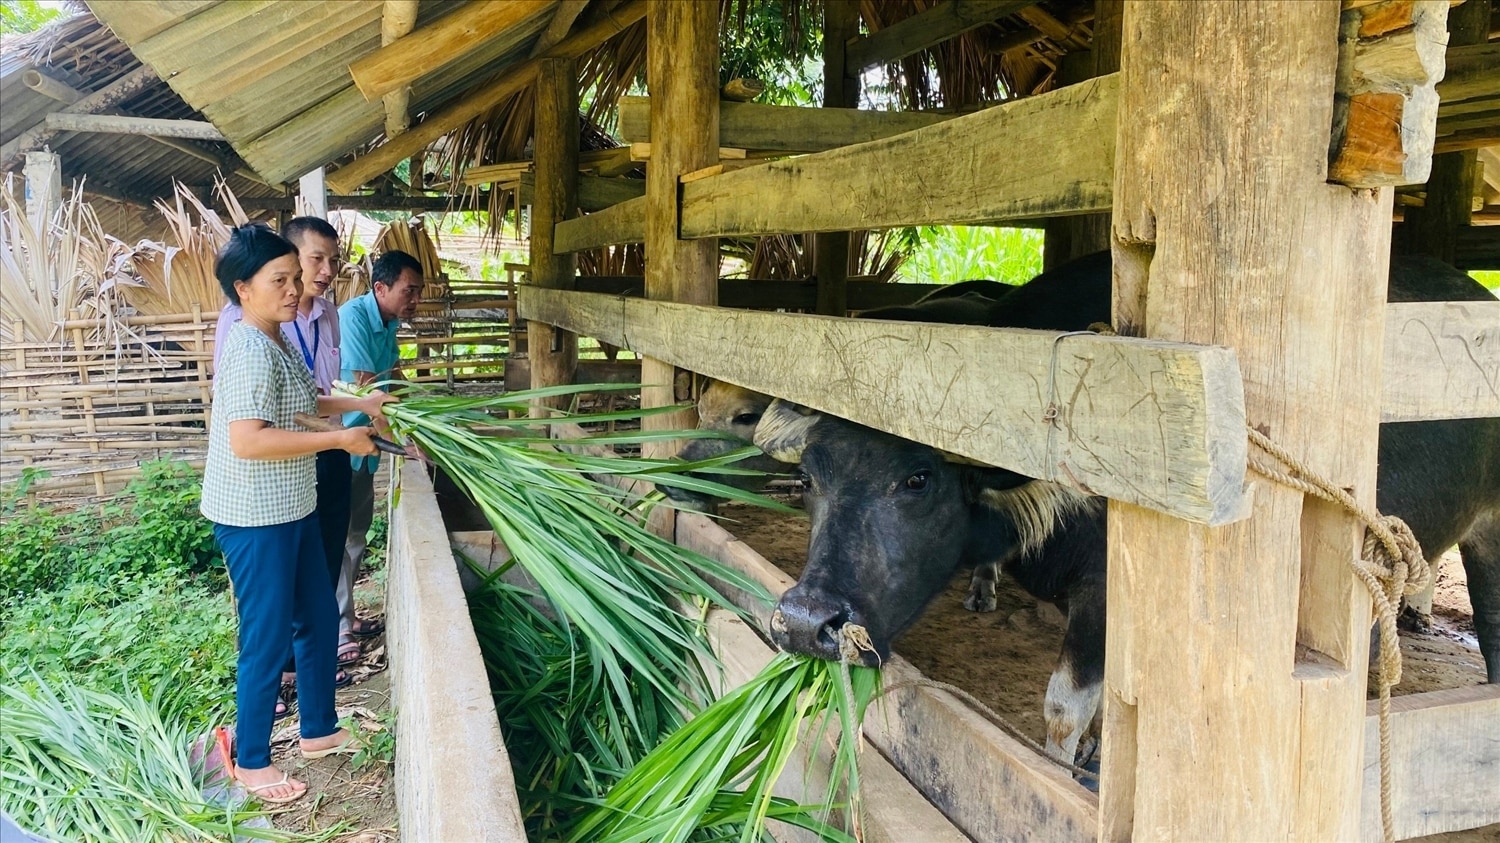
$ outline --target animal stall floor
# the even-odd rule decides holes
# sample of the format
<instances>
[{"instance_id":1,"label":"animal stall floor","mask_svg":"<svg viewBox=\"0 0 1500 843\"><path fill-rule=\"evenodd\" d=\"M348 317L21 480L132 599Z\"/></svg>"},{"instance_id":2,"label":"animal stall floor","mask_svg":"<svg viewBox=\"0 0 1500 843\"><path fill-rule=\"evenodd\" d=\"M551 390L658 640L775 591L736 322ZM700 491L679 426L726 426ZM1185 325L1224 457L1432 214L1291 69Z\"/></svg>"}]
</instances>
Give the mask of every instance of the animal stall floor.
<instances>
[{"instance_id":1,"label":"animal stall floor","mask_svg":"<svg viewBox=\"0 0 1500 843\"><path fill-rule=\"evenodd\" d=\"M934 601L915 627L895 643L894 649L929 678L963 687L1033 740L1043 741L1042 698L1061 645L1063 616L1048 604L1042 607L1007 577L1000 578L997 612L980 614L962 608L970 573L963 569ZM1393 690L1399 695L1481 684L1484 679L1483 661L1473 641L1472 610L1468 608L1462 568L1455 551L1446 555L1440 570L1433 635L1402 632L1403 682ZM791 576L798 576L804 566L809 532L807 519L736 504L721 508L722 526Z\"/></svg>"}]
</instances>

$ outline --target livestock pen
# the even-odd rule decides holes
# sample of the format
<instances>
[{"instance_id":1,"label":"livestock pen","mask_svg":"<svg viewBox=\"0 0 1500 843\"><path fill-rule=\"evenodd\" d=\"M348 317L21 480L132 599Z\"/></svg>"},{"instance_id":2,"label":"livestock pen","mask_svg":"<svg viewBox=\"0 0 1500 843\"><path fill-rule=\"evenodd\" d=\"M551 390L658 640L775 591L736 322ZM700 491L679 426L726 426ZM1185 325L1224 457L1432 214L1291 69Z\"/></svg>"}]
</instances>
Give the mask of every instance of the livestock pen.
<instances>
[{"instance_id":1,"label":"livestock pen","mask_svg":"<svg viewBox=\"0 0 1500 843\"><path fill-rule=\"evenodd\" d=\"M493 213L529 207L529 281L516 289L532 386L639 377L644 407L690 405L697 374L735 383L973 460L1109 498L1109 607L1100 780L1097 794L896 659L886 667L887 705L864 725L893 789L871 839L912 839L899 823L916 815L953 839L1401 839L1500 823L1500 802L1485 777L1500 761L1500 692L1491 684L1393 702L1385 751L1365 697L1374 601L1350 569L1365 532L1355 516L1250 469L1252 428L1367 509L1374 504L1378 424L1500 415L1500 303L1385 304L1384 275L1391 251L1433 255L1463 268L1496 268L1500 175L1475 173L1500 139L1500 85L1489 0L1321 0L1309 3L1214 0L788 0L788 17L822 15L823 109L728 101L720 64L726 5L712 0L539 0L532 2L377 0L298 4L90 0L89 6L184 103L220 130L211 153L275 186L327 168L302 188L355 202L478 203ZM403 828L422 834L515 839L499 742L424 476L408 465L393 527L391 604ZM938 224L1040 227L1048 266L1104 248L1113 253L1113 336L849 320L850 312L914 299L919 292L857 276L850 232ZM721 244L790 233L808 244L815 277L783 285L719 280ZM659 514L652 525L681 544L740 566L776 593L791 581L710 520ZM444 741L457 733L482 737L483 788L433 779L468 748ZM721 628L725 661L744 666L765 655L759 629ZM640 354L639 372L578 361L581 336ZM582 119L618 101L618 148L587 148ZM863 109L861 82L872 73L902 93L900 112ZM657 430L691 427L693 412L650 417ZM623 97L643 66L648 97ZM1389 798L1380 786L1381 753L1390 759Z\"/></svg>"}]
</instances>

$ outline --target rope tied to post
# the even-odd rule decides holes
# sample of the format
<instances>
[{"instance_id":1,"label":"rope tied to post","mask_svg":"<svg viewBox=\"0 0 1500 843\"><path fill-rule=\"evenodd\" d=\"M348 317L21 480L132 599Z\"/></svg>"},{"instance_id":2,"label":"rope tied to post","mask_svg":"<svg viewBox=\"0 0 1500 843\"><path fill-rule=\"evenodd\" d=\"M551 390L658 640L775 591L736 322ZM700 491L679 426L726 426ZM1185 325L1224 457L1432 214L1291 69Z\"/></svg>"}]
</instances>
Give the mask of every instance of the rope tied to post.
<instances>
[{"instance_id":1,"label":"rope tied to post","mask_svg":"<svg viewBox=\"0 0 1500 843\"><path fill-rule=\"evenodd\" d=\"M1401 681L1402 665L1397 629L1397 618L1402 597L1424 590L1432 580L1432 571L1409 526L1402 519L1367 510L1347 491L1322 478L1259 430L1247 426L1249 443L1283 467L1259 458L1253 449L1249 458L1249 467L1266 478L1340 506L1366 526L1361 556L1350 560L1351 569L1371 595L1379 629L1379 656L1377 664L1377 684L1379 693L1380 783L1382 829L1387 843L1394 843L1390 746L1390 689Z\"/></svg>"}]
</instances>

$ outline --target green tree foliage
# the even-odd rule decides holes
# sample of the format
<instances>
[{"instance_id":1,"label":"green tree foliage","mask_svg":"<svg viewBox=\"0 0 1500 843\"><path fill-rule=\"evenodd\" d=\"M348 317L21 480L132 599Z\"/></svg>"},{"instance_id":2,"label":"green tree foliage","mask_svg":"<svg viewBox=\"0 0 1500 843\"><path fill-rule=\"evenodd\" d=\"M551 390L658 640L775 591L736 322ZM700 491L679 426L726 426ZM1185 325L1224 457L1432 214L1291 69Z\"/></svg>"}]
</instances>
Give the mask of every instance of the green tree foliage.
<instances>
[{"instance_id":1,"label":"green tree foliage","mask_svg":"<svg viewBox=\"0 0 1500 843\"><path fill-rule=\"evenodd\" d=\"M63 15L62 9L55 5L44 5L38 0L0 0L0 35L9 36L32 32Z\"/></svg>"},{"instance_id":2,"label":"green tree foliage","mask_svg":"<svg viewBox=\"0 0 1500 843\"><path fill-rule=\"evenodd\" d=\"M803 13L798 26L787 26L785 6L797 0L743 0L724 20L721 44L720 84L738 77L754 77L766 83L766 91L756 100L770 104L808 106L821 104L823 70L821 20Z\"/></svg>"}]
</instances>

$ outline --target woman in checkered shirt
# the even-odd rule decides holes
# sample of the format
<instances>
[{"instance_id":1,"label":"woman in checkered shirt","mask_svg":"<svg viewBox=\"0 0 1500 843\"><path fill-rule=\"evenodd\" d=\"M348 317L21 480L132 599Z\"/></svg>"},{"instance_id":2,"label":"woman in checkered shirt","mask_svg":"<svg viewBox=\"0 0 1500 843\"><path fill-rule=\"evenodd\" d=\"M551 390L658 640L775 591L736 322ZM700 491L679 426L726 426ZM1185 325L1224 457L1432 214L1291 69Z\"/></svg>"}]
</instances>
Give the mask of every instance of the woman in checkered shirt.
<instances>
[{"instance_id":1,"label":"woman in checkered shirt","mask_svg":"<svg viewBox=\"0 0 1500 843\"><path fill-rule=\"evenodd\" d=\"M338 609L327 572L316 513L315 453L335 447L361 457L376 453L369 426L329 432L305 431L292 420L298 411L314 415L358 411L376 415L390 396L378 392L360 399L319 395L307 367L286 345L279 326L295 318L302 287L296 247L262 224L236 228L217 260L215 272L228 299L243 309L242 319L230 330L216 375L201 511L212 523L229 570L239 614L239 652L237 666L237 779L262 802L283 803L302 798L308 787L271 765L269 741L282 664L290 647L296 658L303 756L313 758L352 749L352 735L338 727L333 705Z\"/></svg>"}]
</instances>

